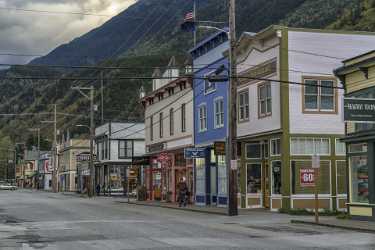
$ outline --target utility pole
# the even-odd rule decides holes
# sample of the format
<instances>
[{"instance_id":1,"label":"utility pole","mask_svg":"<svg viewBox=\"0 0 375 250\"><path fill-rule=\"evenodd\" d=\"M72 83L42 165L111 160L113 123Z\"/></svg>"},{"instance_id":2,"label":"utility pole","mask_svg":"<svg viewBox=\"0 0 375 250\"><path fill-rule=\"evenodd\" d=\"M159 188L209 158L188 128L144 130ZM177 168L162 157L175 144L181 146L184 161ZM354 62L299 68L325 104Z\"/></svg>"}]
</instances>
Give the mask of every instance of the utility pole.
<instances>
[{"instance_id":1,"label":"utility pole","mask_svg":"<svg viewBox=\"0 0 375 250\"><path fill-rule=\"evenodd\" d=\"M236 50L236 32L235 9L235 0L229 0L229 40L230 44L229 55L230 72L229 73L228 96L228 132L227 151L228 153L226 159L227 163L228 183L228 216L234 216L238 215L237 196L237 144L236 140L237 134L237 80Z\"/></svg>"},{"instance_id":2,"label":"utility pole","mask_svg":"<svg viewBox=\"0 0 375 250\"><path fill-rule=\"evenodd\" d=\"M95 175L94 170L94 139L95 133L94 112L94 86L89 86L91 87L72 87L72 89L74 89L78 91L85 97L90 100L90 126L88 127L90 131L90 167L89 165L90 171L90 180L88 194L89 198L94 196L94 181ZM89 96L82 91L83 90L89 90Z\"/></svg>"}]
</instances>

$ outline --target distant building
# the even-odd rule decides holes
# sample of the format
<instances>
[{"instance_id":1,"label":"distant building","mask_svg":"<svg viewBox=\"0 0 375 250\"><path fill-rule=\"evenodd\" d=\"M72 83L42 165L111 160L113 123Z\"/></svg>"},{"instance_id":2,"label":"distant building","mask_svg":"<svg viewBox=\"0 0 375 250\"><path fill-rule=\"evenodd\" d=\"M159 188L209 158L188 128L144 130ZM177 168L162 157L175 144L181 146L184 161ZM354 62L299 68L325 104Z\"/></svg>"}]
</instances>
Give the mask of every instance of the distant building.
<instances>
[{"instance_id":1,"label":"distant building","mask_svg":"<svg viewBox=\"0 0 375 250\"><path fill-rule=\"evenodd\" d=\"M146 132L146 154L150 159L150 167L146 170L144 182L146 186L148 194L148 198L152 200L163 200L175 202L177 198L178 183L182 178L186 179L187 185L190 192L193 192L193 166L192 161L184 159L184 149L193 146L193 95L191 79L184 76L191 73L190 64L184 60L180 62L174 57L172 57L165 71L155 70L153 77L160 77L163 79L153 79L153 85L152 92L142 99L145 110Z\"/></svg>"},{"instance_id":2,"label":"distant building","mask_svg":"<svg viewBox=\"0 0 375 250\"><path fill-rule=\"evenodd\" d=\"M367 112L371 114L372 119L368 119L365 114L364 119L362 118L355 122L349 120L346 124L346 135L344 139L346 143L349 169L348 181L349 185L348 209L351 216L355 218L366 219L375 219L375 125L374 121L375 105L375 50L362 54L343 61L343 66L335 70L336 77L339 77L345 88L345 98L361 99L360 102L366 101L366 105L370 105ZM359 115L359 111L352 111L354 115Z\"/></svg>"},{"instance_id":3,"label":"distant building","mask_svg":"<svg viewBox=\"0 0 375 250\"><path fill-rule=\"evenodd\" d=\"M38 188L41 189L48 190L52 190L52 180L53 166L53 162L52 153L50 152L41 152L40 155L38 163Z\"/></svg>"},{"instance_id":4,"label":"distant building","mask_svg":"<svg viewBox=\"0 0 375 250\"><path fill-rule=\"evenodd\" d=\"M227 33L223 31L210 36L196 45L190 52L193 58L194 74L194 144L196 148L204 149L205 153L204 158L195 159L195 203L199 205L226 206L228 202L228 185L225 146L227 135L228 122L227 117L227 105L228 81L218 82L213 82L201 79L218 76L228 78L228 60L223 54L229 47ZM221 148L220 153L214 146L221 143Z\"/></svg>"},{"instance_id":5,"label":"distant building","mask_svg":"<svg viewBox=\"0 0 375 250\"><path fill-rule=\"evenodd\" d=\"M279 26L272 26L255 34L244 33L239 40L237 50L237 70L240 77L238 89L238 122L237 139L241 146L240 179L239 205L243 208L264 208L275 210L282 208L289 209L310 209L314 207L314 188L303 182L302 175L312 169L312 155L320 155L320 172L318 180L319 190L319 206L323 209L346 209L347 189L346 175L347 171L345 145L339 140L346 134L343 119L343 94L342 85L332 73L341 63L341 58L350 57L375 47L375 33L357 32L347 32L291 28Z\"/></svg>"},{"instance_id":6,"label":"distant building","mask_svg":"<svg viewBox=\"0 0 375 250\"><path fill-rule=\"evenodd\" d=\"M127 178L126 170L132 167L133 158L145 155L145 127L144 123L121 123L111 122L95 128L96 157L95 166L95 186L99 184L102 192L113 194L118 193L124 193L127 186L126 184Z\"/></svg>"},{"instance_id":7,"label":"distant building","mask_svg":"<svg viewBox=\"0 0 375 250\"><path fill-rule=\"evenodd\" d=\"M32 150L25 150L23 155L23 159L16 165L16 181L18 186L22 188L37 188L38 182L38 151L34 149Z\"/></svg>"}]
</instances>

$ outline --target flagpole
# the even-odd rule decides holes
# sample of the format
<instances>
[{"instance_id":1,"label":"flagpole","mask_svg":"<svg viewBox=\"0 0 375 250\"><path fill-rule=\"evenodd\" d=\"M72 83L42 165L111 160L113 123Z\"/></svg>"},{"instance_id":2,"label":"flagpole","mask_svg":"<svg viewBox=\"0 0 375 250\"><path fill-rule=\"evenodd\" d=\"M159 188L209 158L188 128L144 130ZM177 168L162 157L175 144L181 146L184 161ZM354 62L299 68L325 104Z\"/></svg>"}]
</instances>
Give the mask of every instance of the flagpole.
<instances>
[{"instance_id":1,"label":"flagpole","mask_svg":"<svg viewBox=\"0 0 375 250\"><path fill-rule=\"evenodd\" d=\"M196 8L197 8L196 4L196 0L193 0L193 9L194 21L196 24L197 19L196 21ZM195 24L194 26L194 47L196 46L197 38L197 28Z\"/></svg>"}]
</instances>

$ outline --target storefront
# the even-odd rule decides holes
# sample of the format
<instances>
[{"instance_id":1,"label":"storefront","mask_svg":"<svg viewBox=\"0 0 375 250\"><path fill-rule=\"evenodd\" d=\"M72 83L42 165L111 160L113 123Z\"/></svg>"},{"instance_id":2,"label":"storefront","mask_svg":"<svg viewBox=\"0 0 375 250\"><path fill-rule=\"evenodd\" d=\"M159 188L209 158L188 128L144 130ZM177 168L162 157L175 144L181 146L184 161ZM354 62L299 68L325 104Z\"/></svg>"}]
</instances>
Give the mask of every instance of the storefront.
<instances>
[{"instance_id":1,"label":"storefront","mask_svg":"<svg viewBox=\"0 0 375 250\"><path fill-rule=\"evenodd\" d=\"M375 51L374 51L343 61L344 66L336 70L335 73L345 85L345 117L347 134L344 140L346 142L348 153L347 159L349 167L348 182L349 180L349 197L347 205L349 210L350 215L354 218L375 220L375 81L373 80L375 76Z\"/></svg>"}]
</instances>

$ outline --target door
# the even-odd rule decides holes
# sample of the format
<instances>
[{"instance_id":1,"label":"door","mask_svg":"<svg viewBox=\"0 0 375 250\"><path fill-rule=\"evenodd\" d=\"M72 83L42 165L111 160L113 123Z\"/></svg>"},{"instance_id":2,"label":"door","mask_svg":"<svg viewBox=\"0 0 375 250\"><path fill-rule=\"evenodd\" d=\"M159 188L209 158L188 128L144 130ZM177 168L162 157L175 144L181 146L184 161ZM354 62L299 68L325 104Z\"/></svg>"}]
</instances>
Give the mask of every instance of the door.
<instances>
[{"instance_id":1,"label":"door","mask_svg":"<svg viewBox=\"0 0 375 250\"><path fill-rule=\"evenodd\" d=\"M264 163L262 183L263 183L263 206L266 208L270 208L270 200L271 192L270 185L270 170L268 162Z\"/></svg>"},{"instance_id":2,"label":"door","mask_svg":"<svg viewBox=\"0 0 375 250\"><path fill-rule=\"evenodd\" d=\"M211 166L210 169L210 180L211 198L211 203L212 205L216 205L217 203L217 170L216 166Z\"/></svg>"}]
</instances>

